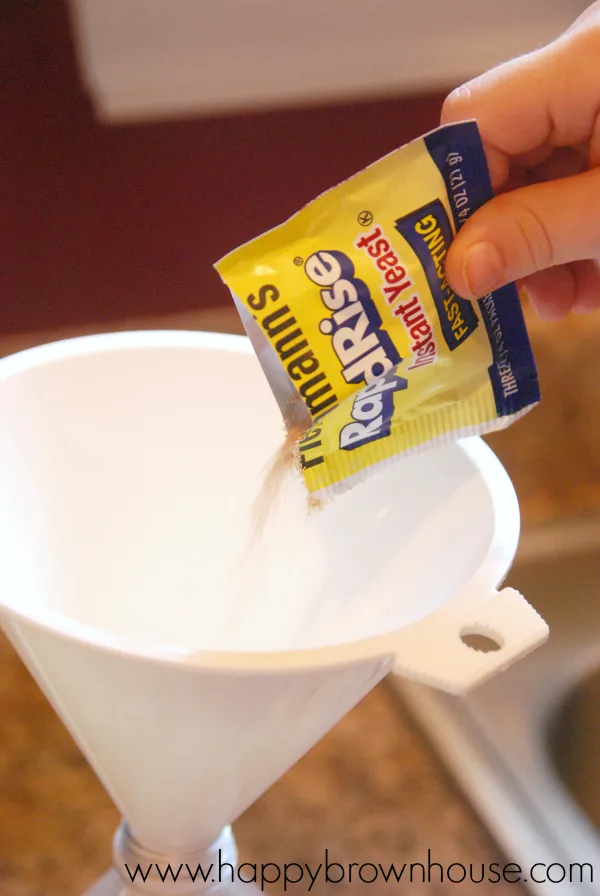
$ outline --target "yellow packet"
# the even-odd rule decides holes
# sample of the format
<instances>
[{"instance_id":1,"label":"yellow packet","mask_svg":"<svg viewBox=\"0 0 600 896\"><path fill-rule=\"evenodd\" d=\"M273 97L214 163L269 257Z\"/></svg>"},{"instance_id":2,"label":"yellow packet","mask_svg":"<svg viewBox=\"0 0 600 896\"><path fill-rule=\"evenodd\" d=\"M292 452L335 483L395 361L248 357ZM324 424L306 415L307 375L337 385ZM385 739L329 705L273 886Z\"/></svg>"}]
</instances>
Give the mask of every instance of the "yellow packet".
<instances>
[{"instance_id":1,"label":"yellow packet","mask_svg":"<svg viewBox=\"0 0 600 896\"><path fill-rule=\"evenodd\" d=\"M316 198L285 223L238 248L214 265L231 292L289 429L303 420L310 424L298 444L298 460L308 491L319 500L346 490L391 461L442 443L506 427L540 401L538 378L516 287L512 283L473 303L454 295L444 276L444 257L455 234L472 213L494 195L477 124L471 121L442 127L398 149Z\"/></svg>"}]
</instances>

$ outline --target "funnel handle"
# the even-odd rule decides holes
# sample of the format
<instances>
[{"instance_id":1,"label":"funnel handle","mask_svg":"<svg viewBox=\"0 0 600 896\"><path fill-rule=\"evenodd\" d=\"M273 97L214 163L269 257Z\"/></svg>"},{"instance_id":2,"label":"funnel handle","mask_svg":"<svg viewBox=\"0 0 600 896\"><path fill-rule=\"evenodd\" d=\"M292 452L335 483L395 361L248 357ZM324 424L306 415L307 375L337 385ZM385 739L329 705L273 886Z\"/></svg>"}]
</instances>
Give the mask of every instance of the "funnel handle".
<instances>
[{"instance_id":1,"label":"funnel handle","mask_svg":"<svg viewBox=\"0 0 600 896\"><path fill-rule=\"evenodd\" d=\"M393 642L394 652L393 673L456 695L463 694L500 672L548 640L549 630L546 623L520 593L511 588L486 594L470 593L395 634ZM468 635L484 636L492 649L486 651L468 645Z\"/></svg>"}]
</instances>

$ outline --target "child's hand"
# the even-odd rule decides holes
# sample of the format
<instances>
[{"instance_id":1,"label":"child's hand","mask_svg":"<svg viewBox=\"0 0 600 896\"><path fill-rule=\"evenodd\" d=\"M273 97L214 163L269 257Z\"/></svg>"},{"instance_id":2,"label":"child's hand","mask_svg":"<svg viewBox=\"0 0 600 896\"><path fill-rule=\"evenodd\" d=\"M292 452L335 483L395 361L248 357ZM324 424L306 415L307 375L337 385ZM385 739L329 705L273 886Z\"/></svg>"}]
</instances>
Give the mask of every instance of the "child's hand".
<instances>
[{"instance_id":1,"label":"child's hand","mask_svg":"<svg viewBox=\"0 0 600 896\"><path fill-rule=\"evenodd\" d=\"M549 46L494 69L453 92L444 103L442 123L475 118L481 132L497 196L473 215L461 230L448 252L445 269L454 292L466 298L479 298L496 287L516 279L524 287L539 315L548 319L559 319L573 310L582 314L600 307L600 155L600 2L594 3L566 33Z\"/></svg>"}]
</instances>

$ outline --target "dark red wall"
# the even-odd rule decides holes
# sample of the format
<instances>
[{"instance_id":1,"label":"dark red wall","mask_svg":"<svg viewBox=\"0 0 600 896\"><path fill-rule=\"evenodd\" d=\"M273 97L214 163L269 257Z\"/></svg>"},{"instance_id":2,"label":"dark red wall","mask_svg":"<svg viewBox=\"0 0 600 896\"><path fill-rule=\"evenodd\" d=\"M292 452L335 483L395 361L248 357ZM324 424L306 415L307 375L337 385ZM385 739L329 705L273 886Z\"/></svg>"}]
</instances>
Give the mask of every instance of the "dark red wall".
<instances>
[{"instance_id":1,"label":"dark red wall","mask_svg":"<svg viewBox=\"0 0 600 896\"><path fill-rule=\"evenodd\" d=\"M101 126L95 120L76 71L65 8L58 2L0 2L0 304L2 332L118 319L128 316L176 312L230 301L211 265L224 253L291 215L300 205L391 149L437 125L442 95L381 102L124 127Z\"/></svg>"}]
</instances>

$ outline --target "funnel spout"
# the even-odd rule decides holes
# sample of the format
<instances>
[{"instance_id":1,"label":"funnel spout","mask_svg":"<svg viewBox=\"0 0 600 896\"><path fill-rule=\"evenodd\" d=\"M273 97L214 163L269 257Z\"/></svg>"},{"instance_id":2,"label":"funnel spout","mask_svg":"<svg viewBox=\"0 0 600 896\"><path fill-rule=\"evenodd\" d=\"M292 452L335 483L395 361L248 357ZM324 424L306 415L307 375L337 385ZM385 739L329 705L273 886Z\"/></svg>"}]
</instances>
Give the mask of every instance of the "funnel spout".
<instances>
[{"instance_id":1,"label":"funnel spout","mask_svg":"<svg viewBox=\"0 0 600 896\"><path fill-rule=\"evenodd\" d=\"M133 838L127 822L123 821L116 832L113 845L113 863L129 896L136 896L140 893L162 896L193 896L197 894L218 893L221 877L224 885L234 882L237 862L237 850L234 837L230 826L225 826L216 840L206 848L184 853L157 854L145 848Z\"/></svg>"},{"instance_id":2,"label":"funnel spout","mask_svg":"<svg viewBox=\"0 0 600 896\"><path fill-rule=\"evenodd\" d=\"M147 849L135 840L126 821L123 820L115 835L113 845L113 868L96 883L84 896L202 896L237 896L259 894L260 889L240 878L237 865L238 857L236 843L230 826L225 826L216 840L207 847L190 852L172 853L157 853Z\"/></svg>"}]
</instances>

